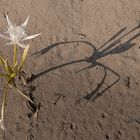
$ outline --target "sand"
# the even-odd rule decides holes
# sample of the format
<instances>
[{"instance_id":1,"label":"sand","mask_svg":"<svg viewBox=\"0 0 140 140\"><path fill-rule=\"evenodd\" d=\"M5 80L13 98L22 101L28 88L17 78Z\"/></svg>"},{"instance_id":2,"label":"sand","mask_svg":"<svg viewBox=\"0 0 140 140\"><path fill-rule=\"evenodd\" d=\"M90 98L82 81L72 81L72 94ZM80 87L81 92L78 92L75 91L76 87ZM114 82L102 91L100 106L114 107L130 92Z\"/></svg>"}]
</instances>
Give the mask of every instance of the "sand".
<instances>
[{"instance_id":1,"label":"sand","mask_svg":"<svg viewBox=\"0 0 140 140\"><path fill-rule=\"evenodd\" d=\"M0 31L3 32L7 23L4 14L7 12L12 22L20 25L29 15L30 19L28 25L28 33L33 34L42 32L42 35L30 41L30 49L24 69L27 73L28 83L26 87L22 86L22 91L32 98L39 107L37 113L37 117L34 118L35 110L23 97L13 90L9 90L5 116L6 133L0 130L0 140L140 140L140 0L0 0ZM6 41L0 38L0 53L11 59L13 54L11 46L6 47ZM1 78L0 83L0 106L2 102L2 86L4 82ZM19 58L22 51L19 47Z\"/></svg>"}]
</instances>

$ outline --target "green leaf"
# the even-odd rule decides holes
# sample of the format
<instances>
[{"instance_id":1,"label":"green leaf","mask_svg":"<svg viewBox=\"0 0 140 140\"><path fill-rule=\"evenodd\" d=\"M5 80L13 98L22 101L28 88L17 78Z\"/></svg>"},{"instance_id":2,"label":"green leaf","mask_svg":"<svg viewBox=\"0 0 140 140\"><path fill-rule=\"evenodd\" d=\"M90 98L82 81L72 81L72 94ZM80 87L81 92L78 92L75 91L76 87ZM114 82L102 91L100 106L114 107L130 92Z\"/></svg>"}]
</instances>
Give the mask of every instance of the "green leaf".
<instances>
[{"instance_id":1,"label":"green leaf","mask_svg":"<svg viewBox=\"0 0 140 140\"><path fill-rule=\"evenodd\" d=\"M12 67L8 64L8 60L6 59L4 62L5 69L8 73L12 74L13 72Z\"/></svg>"},{"instance_id":2,"label":"green leaf","mask_svg":"<svg viewBox=\"0 0 140 140\"><path fill-rule=\"evenodd\" d=\"M29 44L24 50L21 61L21 66L20 64L19 70L22 68L24 63L27 56L27 55L29 48Z\"/></svg>"},{"instance_id":3,"label":"green leaf","mask_svg":"<svg viewBox=\"0 0 140 140\"><path fill-rule=\"evenodd\" d=\"M36 106L34 102L26 95L20 91L17 87L15 87L17 91L29 101L35 105Z\"/></svg>"},{"instance_id":4,"label":"green leaf","mask_svg":"<svg viewBox=\"0 0 140 140\"><path fill-rule=\"evenodd\" d=\"M1 73L0 72L0 77L9 77L9 75Z\"/></svg>"},{"instance_id":5,"label":"green leaf","mask_svg":"<svg viewBox=\"0 0 140 140\"><path fill-rule=\"evenodd\" d=\"M4 67L5 65L4 61L5 61L1 55L0 57L0 65L1 63Z\"/></svg>"},{"instance_id":6,"label":"green leaf","mask_svg":"<svg viewBox=\"0 0 140 140\"><path fill-rule=\"evenodd\" d=\"M17 74L16 73L12 73L10 77L11 78L15 78Z\"/></svg>"}]
</instances>

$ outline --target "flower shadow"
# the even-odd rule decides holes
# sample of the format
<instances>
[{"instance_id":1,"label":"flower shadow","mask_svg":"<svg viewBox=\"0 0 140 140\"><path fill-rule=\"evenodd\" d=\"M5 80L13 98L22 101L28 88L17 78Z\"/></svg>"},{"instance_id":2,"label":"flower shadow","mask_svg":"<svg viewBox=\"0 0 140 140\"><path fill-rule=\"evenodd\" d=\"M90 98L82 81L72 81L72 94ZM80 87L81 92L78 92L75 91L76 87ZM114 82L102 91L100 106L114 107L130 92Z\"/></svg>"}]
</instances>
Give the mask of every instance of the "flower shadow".
<instances>
[{"instance_id":1,"label":"flower shadow","mask_svg":"<svg viewBox=\"0 0 140 140\"><path fill-rule=\"evenodd\" d=\"M87 45L93 49L93 54L90 56L86 58L73 61L56 66L49 69L47 69L31 77L30 81L32 81L41 76L47 73L65 66L74 64L82 62L85 62L90 63L90 66L84 68L78 71L77 72L77 73L88 69L93 68L96 66L102 67L104 71L104 75L101 81L93 91L82 97L78 100L77 99L76 104L79 103L84 100L90 101L94 101L99 97L103 95L103 94L120 80L120 75L112 69L107 66L97 61L104 57L110 55L123 53L124 52L135 46L136 44L132 42L134 39L140 36L140 33L138 33L130 38L126 41L123 42L122 39L134 31L140 28L140 25L139 25L133 28L129 31L125 33L123 32L125 32L127 28L123 28L114 35L105 43L97 49L91 42L79 40L78 41L74 41L60 42L52 44L45 48L31 55L36 55L40 56L45 54L51 50L52 49L60 45L64 44L77 43L81 44L83 43ZM114 81L109 85L105 88L101 90L102 87L107 77L107 71L111 72L112 74L116 76L116 80Z\"/></svg>"}]
</instances>

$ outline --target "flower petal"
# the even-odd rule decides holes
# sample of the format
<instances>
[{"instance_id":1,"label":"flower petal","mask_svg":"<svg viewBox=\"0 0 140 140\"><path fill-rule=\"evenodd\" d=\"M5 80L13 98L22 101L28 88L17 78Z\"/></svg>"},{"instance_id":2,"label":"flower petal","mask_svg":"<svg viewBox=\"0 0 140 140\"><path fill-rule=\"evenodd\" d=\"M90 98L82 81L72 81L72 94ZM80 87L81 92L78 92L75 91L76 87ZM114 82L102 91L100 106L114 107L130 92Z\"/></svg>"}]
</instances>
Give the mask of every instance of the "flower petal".
<instances>
[{"instance_id":1,"label":"flower petal","mask_svg":"<svg viewBox=\"0 0 140 140\"><path fill-rule=\"evenodd\" d=\"M5 13L7 21L9 27L13 27L13 26L10 20L9 19L8 15L6 14Z\"/></svg>"},{"instance_id":2,"label":"flower petal","mask_svg":"<svg viewBox=\"0 0 140 140\"><path fill-rule=\"evenodd\" d=\"M34 38L42 34L43 33L38 33L40 34L37 34L25 37L22 41L29 40Z\"/></svg>"},{"instance_id":3,"label":"flower petal","mask_svg":"<svg viewBox=\"0 0 140 140\"><path fill-rule=\"evenodd\" d=\"M29 46L29 43L28 45L22 44L18 42L17 44L22 48L25 48Z\"/></svg>"},{"instance_id":4,"label":"flower petal","mask_svg":"<svg viewBox=\"0 0 140 140\"><path fill-rule=\"evenodd\" d=\"M0 37L4 39L10 40L10 38L0 33Z\"/></svg>"},{"instance_id":5,"label":"flower petal","mask_svg":"<svg viewBox=\"0 0 140 140\"><path fill-rule=\"evenodd\" d=\"M25 21L21 26L25 28L27 25L29 19L29 15Z\"/></svg>"},{"instance_id":6,"label":"flower petal","mask_svg":"<svg viewBox=\"0 0 140 140\"><path fill-rule=\"evenodd\" d=\"M13 45L15 43L12 41L8 43L6 44L8 45Z\"/></svg>"}]
</instances>

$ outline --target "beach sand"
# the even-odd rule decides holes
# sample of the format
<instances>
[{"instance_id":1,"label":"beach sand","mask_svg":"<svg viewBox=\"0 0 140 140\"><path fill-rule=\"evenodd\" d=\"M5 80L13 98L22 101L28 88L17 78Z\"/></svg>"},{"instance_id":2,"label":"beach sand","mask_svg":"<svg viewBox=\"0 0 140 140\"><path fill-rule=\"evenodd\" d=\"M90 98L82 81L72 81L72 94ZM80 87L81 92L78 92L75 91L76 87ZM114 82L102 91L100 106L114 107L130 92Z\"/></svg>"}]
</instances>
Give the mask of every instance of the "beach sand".
<instances>
[{"instance_id":1,"label":"beach sand","mask_svg":"<svg viewBox=\"0 0 140 140\"><path fill-rule=\"evenodd\" d=\"M140 0L0 0L0 31L3 32L7 24L4 13L7 13L12 22L18 25L24 22L28 15L30 16L29 22L27 28L29 34L43 33L40 36L30 41L30 48L24 69L27 73L26 76L29 80L27 87L22 86L22 91L32 98L39 107L35 115L34 110L26 100L14 90L9 90L8 94L8 98L5 115L6 132L0 131L0 140L140 140ZM6 46L6 41L0 38L0 53L11 60L13 53L12 46ZM2 103L2 87L4 80L0 79L0 106ZM19 53L18 58L20 61L20 56L23 49L19 48Z\"/></svg>"}]
</instances>

